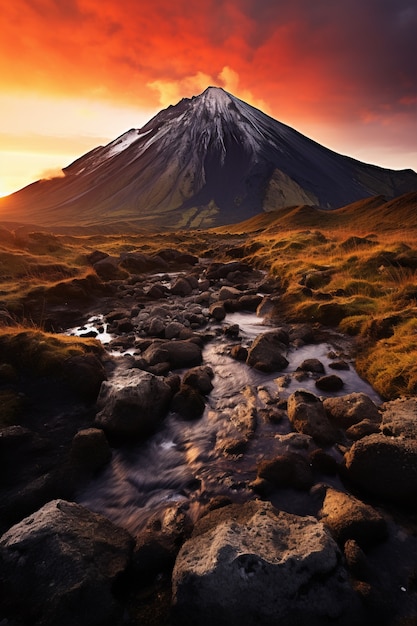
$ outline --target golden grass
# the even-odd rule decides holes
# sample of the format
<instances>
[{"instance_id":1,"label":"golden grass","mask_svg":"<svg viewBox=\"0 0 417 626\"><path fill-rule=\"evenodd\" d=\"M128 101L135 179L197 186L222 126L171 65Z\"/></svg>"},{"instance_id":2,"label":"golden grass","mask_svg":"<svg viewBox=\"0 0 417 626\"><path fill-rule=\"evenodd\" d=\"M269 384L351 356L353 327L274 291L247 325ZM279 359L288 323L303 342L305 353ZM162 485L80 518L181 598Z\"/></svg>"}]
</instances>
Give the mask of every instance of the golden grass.
<instances>
[{"instance_id":1,"label":"golden grass","mask_svg":"<svg viewBox=\"0 0 417 626\"><path fill-rule=\"evenodd\" d=\"M45 298L45 292L59 296L62 286L76 278L84 278L94 273L87 260L87 255L97 249L116 257L125 252L138 251L156 255L161 249L172 248L216 261L241 260L278 278L282 288L277 309L284 320L296 322L317 322L335 327L357 338L358 366L361 374L386 398L415 393L415 379L416 343L410 320L417 314L417 229L414 225L416 211L406 204L402 218L397 205L371 199L336 211L319 211L311 207L291 207L256 217L242 224L210 230L128 234L65 235L0 233L0 305L17 314L20 305L29 294ZM32 334L29 341L21 337L29 362L49 364L71 352L84 349L72 341L57 348L51 339L46 340L49 349L43 347L45 339ZM1 347L4 330L0 335Z\"/></svg>"},{"instance_id":2,"label":"golden grass","mask_svg":"<svg viewBox=\"0 0 417 626\"><path fill-rule=\"evenodd\" d=\"M55 374L59 375L65 362L71 357L84 355L88 353L93 353L98 355L103 353L103 347L96 339L84 338L47 333L35 328L25 328L21 326L0 328L0 358L3 364L10 364L19 372L27 372L35 376L42 376Z\"/></svg>"}]
</instances>

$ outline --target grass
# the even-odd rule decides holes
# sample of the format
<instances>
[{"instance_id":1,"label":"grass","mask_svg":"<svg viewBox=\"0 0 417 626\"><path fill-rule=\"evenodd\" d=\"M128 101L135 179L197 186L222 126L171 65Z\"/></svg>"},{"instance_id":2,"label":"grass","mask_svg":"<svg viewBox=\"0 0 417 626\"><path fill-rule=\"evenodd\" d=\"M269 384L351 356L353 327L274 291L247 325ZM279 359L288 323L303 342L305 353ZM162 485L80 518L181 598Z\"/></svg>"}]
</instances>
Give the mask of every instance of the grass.
<instances>
[{"instance_id":1,"label":"grass","mask_svg":"<svg viewBox=\"0 0 417 626\"><path fill-rule=\"evenodd\" d=\"M401 216L397 213L399 228L386 220L381 226L381 212L369 203L371 214L360 210L320 211L317 215L297 209L280 211L280 219L270 214L265 214L242 224L210 230L142 233L81 235L51 235L44 233L18 235L3 230L0 239L0 304L19 320L19 313L28 299L55 304L67 296L74 301L84 284L99 284L100 280L88 262L87 256L96 249L118 258L121 253L136 251L154 255L164 248L172 248L216 261L241 260L275 277L281 286L277 313L285 320L296 322L317 322L334 327L357 338L357 363L361 374L386 398L415 394L415 333L410 320L417 316L417 264L416 227L403 229ZM33 331L30 335L18 337L18 332L12 342L32 362L41 370L68 353L86 349L70 342L58 345L50 338L42 338ZM7 343L3 330L0 334L0 347L4 352Z\"/></svg>"}]
</instances>

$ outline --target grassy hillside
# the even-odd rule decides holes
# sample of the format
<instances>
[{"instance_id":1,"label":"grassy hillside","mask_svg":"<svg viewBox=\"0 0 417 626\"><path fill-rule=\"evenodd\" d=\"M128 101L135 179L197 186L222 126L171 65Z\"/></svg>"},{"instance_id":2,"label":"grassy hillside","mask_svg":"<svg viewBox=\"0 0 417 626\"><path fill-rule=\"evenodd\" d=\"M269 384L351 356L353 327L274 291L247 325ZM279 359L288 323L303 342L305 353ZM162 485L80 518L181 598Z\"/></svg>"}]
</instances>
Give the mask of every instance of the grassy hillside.
<instances>
[{"instance_id":1,"label":"grassy hillside","mask_svg":"<svg viewBox=\"0 0 417 626\"><path fill-rule=\"evenodd\" d=\"M386 203L383 198L373 198L330 212L304 206L292 207L260 215L240 224L207 231L189 231L154 233L63 235L9 230L4 228L0 232L0 321L3 325L17 323L34 325L27 313L27 303L37 300L40 306L50 298L77 298L82 287L99 289L101 282L88 260L88 255L97 249L118 258L123 252L140 251L147 254L157 254L160 249L172 248L214 260L242 259L270 274L280 286L271 315L276 319L288 320L295 323L318 323L336 328L356 338L356 362L359 373L372 384L382 396L389 398L417 394L417 192ZM42 320L37 319L35 326L42 325Z\"/></svg>"}]
</instances>

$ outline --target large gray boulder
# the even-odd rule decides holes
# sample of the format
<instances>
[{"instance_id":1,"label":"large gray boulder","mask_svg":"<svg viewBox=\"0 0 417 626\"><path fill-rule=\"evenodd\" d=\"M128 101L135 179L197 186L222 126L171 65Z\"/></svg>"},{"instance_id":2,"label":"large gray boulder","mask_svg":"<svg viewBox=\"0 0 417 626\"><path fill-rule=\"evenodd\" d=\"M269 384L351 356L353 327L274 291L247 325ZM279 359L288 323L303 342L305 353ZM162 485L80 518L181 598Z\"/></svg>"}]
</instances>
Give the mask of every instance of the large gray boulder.
<instances>
[{"instance_id":1,"label":"large gray boulder","mask_svg":"<svg viewBox=\"0 0 417 626\"><path fill-rule=\"evenodd\" d=\"M282 329L275 330L260 334L254 341L248 352L247 360L247 364L261 371L267 372L282 371L287 367L289 362L284 355L288 348L289 340L287 333Z\"/></svg>"},{"instance_id":2,"label":"large gray boulder","mask_svg":"<svg viewBox=\"0 0 417 626\"><path fill-rule=\"evenodd\" d=\"M167 412L172 395L171 388L164 380L150 373L135 369L127 371L108 381L103 381L97 403L99 410L94 421L107 433L118 438L145 437L156 429Z\"/></svg>"},{"instance_id":3,"label":"large gray boulder","mask_svg":"<svg viewBox=\"0 0 417 626\"><path fill-rule=\"evenodd\" d=\"M305 390L299 389L289 396L287 404L288 417L295 430L301 433L311 436L317 443L324 444L329 444L334 443L337 439L337 431L328 418L322 402L317 396Z\"/></svg>"},{"instance_id":4,"label":"large gray boulder","mask_svg":"<svg viewBox=\"0 0 417 626\"><path fill-rule=\"evenodd\" d=\"M2 617L8 616L13 622L46 626L69 626L73 624L80 626L113 626L119 623L122 612L112 593L113 583L127 568L133 549L133 540L125 530L119 528L102 516L91 512L79 505L61 500L53 500L29 517L9 529L0 539L0 604L3 608Z\"/></svg>"},{"instance_id":5,"label":"large gray boulder","mask_svg":"<svg viewBox=\"0 0 417 626\"><path fill-rule=\"evenodd\" d=\"M377 496L415 509L417 505L417 441L400 437L389 437L382 434L374 434L365 437L354 443L350 449L345 455L345 467L348 478L365 491Z\"/></svg>"},{"instance_id":6,"label":"large gray boulder","mask_svg":"<svg viewBox=\"0 0 417 626\"><path fill-rule=\"evenodd\" d=\"M341 562L341 555L335 542L322 524L312 517L301 517L276 510L267 502L252 501L242 505L232 505L213 511L197 523L192 536L182 547L178 555L173 572L173 602L175 623L182 626L252 626L259 624L270 626L281 624L288 626L335 626L361 624L361 610L358 599L349 582L347 573Z\"/></svg>"}]
</instances>

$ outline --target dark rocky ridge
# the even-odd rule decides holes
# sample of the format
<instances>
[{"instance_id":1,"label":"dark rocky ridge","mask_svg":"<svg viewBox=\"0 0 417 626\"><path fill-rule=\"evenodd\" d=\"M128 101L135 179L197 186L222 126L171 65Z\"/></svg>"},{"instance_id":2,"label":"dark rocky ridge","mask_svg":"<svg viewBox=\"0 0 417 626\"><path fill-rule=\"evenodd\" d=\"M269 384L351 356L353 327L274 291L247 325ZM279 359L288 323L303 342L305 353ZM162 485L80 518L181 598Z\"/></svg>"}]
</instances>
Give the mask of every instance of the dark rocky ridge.
<instances>
[{"instance_id":1,"label":"dark rocky ridge","mask_svg":"<svg viewBox=\"0 0 417 626\"><path fill-rule=\"evenodd\" d=\"M201 95L180 102L160 112L140 130L132 129L107 145L98 147L80 158L64 169L64 177L38 181L0 201L2 220L33 222L43 226L106 225L117 222L142 227L155 226L169 228L201 228L235 223L252 217L258 213L292 205L313 205L326 209L334 209L370 196L382 195L389 199L417 189L417 174L411 170L394 171L362 163L329 150L219 88L209 87Z\"/></svg>"}]
</instances>

